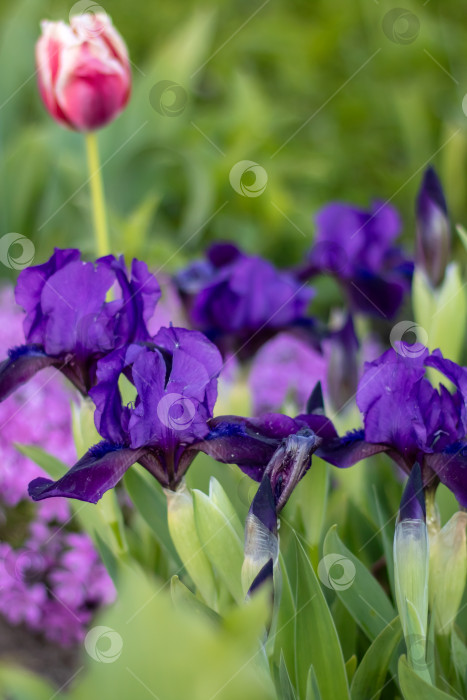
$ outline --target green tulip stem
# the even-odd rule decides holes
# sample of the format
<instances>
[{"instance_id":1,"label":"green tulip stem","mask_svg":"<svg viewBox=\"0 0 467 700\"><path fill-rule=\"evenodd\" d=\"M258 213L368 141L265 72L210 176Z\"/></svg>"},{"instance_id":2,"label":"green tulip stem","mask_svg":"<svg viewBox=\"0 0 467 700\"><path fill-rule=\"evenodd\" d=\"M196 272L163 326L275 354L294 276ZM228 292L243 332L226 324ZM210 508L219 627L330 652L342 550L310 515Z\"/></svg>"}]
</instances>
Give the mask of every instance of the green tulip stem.
<instances>
[{"instance_id":1,"label":"green tulip stem","mask_svg":"<svg viewBox=\"0 0 467 700\"><path fill-rule=\"evenodd\" d=\"M103 185L99 155L97 137L95 132L89 132L85 134L87 156L92 203L94 228L96 241L96 248L97 256L100 257L110 254L110 243L108 233L106 212Z\"/></svg>"}]
</instances>

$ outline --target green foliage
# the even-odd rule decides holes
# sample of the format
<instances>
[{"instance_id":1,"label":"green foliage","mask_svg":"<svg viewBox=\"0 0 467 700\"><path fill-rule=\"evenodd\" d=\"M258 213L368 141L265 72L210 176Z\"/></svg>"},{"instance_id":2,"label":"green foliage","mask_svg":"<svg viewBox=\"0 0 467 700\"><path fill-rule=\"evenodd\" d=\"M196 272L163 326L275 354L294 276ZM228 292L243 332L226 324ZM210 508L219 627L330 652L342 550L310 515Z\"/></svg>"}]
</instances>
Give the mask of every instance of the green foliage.
<instances>
[{"instance_id":1,"label":"green foliage","mask_svg":"<svg viewBox=\"0 0 467 700\"><path fill-rule=\"evenodd\" d=\"M353 678L351 686L351 700L365 700L370 696L374 700L378 700L385 685L385 680L390 663L402 635L402 631L399 620L395 619L376 637L364 656Z\"/></svg>"},{"instance_id":2,"label":"green foliage","mask_svg":"<svg viewBox=\"0 0 467 700\"><path fill-rule=\"evenodd\" d=\"M413 200L423 163L435 158L445 182L454 222L467 221L465 169L467 146L462 108L463 91L455 86L462 73L465 38L460 7L452 0L443 3L442 11L432 5L408 4L420 22L420 33L407 45L392 41L383 31L382 21L390 8L383 3L304 2L251 4L229 0L220 7L213 1L181 0L152 8L138 0L130 7L122 0L113 0L107 10L126 39L133 62L133 97L125 113L99 135L110 214L111 232L116 250L142 255L154 265L173 270L215 238L232 238L253 252L266 254L283 263L300 261L313 235L310 216L324 203L335 197L365 205L374 197L390 199L403 210L407 243L413 249ZM37 97L33 50L41 18L67 19L70 7L59 0L24 0L14 3L0 2L2 65L8 66L0 90L2 121L0 136L1 230L16 231L34 239L37 262L48 258L54 245L79 245L93 254L84 154L80 135L63 130L50 120ZM229 173L233 165L244 158L254 160L267 170L268 186L259 198L240 197L229 185ZM150 91L161 79L177 82L186 93L187 107L176 117L161 115L150 106Z\"/></svg>"},{"instance_id":3,"label":"green foliage","mask_svg":"<svg viewBox=\"0 0 467 700\"><path fill-rule=\"evenodd\" d=\"M466 179L467 144L462 83L466 38L464 8L457 2L406 4L420 21L420 33L406 45L391 40L381 27L389 6L380 2L304 2L260 3L183 0L151 6L114 0L107 9L128 43L133 62L133 96L127 111L98 135L114 252L143 258L162 276L183 266L213 240L230 238L253 253L266 255L283 266L301 261L313 238L312 215L327 201L338 198L366 206L375 197L391 201L402 211L406 246L414 249L413 199L425 164L434 160L444 183L453 222L467 222ZM376 700L402 696L408 700L466 697L467 654L461 622L443 642L429 628L424 679L402 657L397 668L401 631L394 607L393 526L401 488L385 457L377 457L350 471L338 472L317 459L287 505L280 531L281 553L274 577L274 603L268 586L245 603L241 586L243 523L254 485L237 471L200 455L187 476L188 491L167 495L146 471L134 465L122 482L135 508L130 515L121 507L119 490L107 493L97 506L71 501L73 524L91 535L118 588L118 601L98 622L123 643L116 659L102 662L97 654L82 649L82 666L66 696L73 700L156 696L162 700ZM0 1L0 60L4 67L0 89L0 219L2 232L17 231L34 240L37 263L49 258L54 246L80 246L90 258L94 253L82 136L59 128L44 111L37 94L33 49L42 17L66 19L71 8L60 0ZM460 263L455 263L437 293L417 273L414 285L414 319L427 331L430 348L440 347L452 359L465 357L466 300ZM45 681L4 664L0 669L0 699L43 700L64 695ZM229 185L230 168L245 158L256 161L267 171L267 188L259 198L242 197ZM172 118L154 109L154 88L162 79L177 82L187 99L186 108ZM81 455L98 439L89 406L72 407L77 454ZM56 480L68 467L35 445L16 446ZM323 279L313 308L324 317L339 301L339 289ZM443 521L453 512L452 498L439 489ZM467 234L460 224L454 249L465 257ZM14 279L18 272L1 267L0 275Z\"/></svg>"},{"instance_id":4,"label":"green foliage","mask_svg":"<svg viewBox=\"0 0 467 700\"><path fill-rule=\"evenodd\" d=\"M294 547L290 547L289 572L293 569L294 603L295 610L293 619L295 646L295 666L298 692L300 697L304 696L306 691L310 667L313 666L322 700L330 700L337 697L344 699L349 697L349 693L343 656L333 619L317 577L306 553L299 540L295 538Z\"/></svg>"},{"instance_id":5,"label":"green foliage","mask_svg":"<svg viewBox=\"0 0 467 700\"><path fill-rule=\"evenodd\" d=\"M354 556L346 546L342 543L337 534L337 527L335 526L328 532L323 547L325 556L336 556L336 565L342 562L341 566L350 562L348 581L340 584L339 577L333 585L332 578L332 571L329 569L330 584L357 623L367 635L370 640L375 639L396 615L394 608L381 587L376 580L358 558Z\"/></svg>"},{"instance_id":6,"label":"green foliage","mask_svg":"<svg viewBox=\"0 0 467 700\"><path fill-rule=\"evenodd\" d=\"M444 692L434 687L421 678L408 664L406 657L402 656L399 662L399 678L404 700L418 700L422 697L428 700L443 700L449 698L455 697Z\"/></svg>"}]
</instances>

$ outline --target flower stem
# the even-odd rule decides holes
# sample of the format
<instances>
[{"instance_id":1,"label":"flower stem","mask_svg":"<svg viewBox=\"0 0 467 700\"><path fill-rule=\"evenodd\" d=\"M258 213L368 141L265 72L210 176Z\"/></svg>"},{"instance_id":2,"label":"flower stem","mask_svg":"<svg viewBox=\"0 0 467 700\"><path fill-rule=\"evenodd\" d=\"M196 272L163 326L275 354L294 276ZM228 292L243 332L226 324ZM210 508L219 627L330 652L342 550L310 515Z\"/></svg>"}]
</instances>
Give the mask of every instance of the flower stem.
<instances>
[{"instance_id":1,"label":"flower stem","mask_svg":"<svg viewBox=\"0 0 467 700\"><path fill-rule=\"evenodd\" d=\"M101 257L107 255L111 252L107 226L106 212L102 179L98 148L97 137L95 132L87 132L85 136L90 185L92 201L94 229L95 233L97 257Z\"/></svg>"}]
</instances>

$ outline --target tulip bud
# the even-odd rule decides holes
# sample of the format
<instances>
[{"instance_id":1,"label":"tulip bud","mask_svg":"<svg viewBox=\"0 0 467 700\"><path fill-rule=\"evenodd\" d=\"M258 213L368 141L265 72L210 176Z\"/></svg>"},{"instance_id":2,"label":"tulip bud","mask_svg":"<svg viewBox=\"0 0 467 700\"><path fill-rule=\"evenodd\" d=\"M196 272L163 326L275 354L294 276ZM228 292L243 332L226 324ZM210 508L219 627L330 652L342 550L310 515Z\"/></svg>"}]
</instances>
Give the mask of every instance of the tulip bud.
<instances>
[{"instance_id":1,"label":"tulip bud","mask_svg":"<svg viewBox=\"0 0 467 700\"><path fill-rule=\"evenodd\" d=\"M408 660L420 676L430 679L425 663L425 657L428 611L428 582L429 550L427 529L425 519L425 500L420 465L414 464L402 498L396 527L394 543L394 569L397 606L406 643Z\"/></svg>"},{"instance_id":2,"label":"tulip bud","mask_svg":"<svg viewBox=\"0 0 467 700\"><path fill-rule=\"evenodd\" d=\"M418 196L416 209L417 227L417 263L425 272L434 287L439 287L444 277L446 267L449 261L451 240L447 207L441 184L433 168L429 167L426 171Z\"/></svg>"},{"instance_id":3,"label":"tulip bud","mask_svg":"<svg viewBox=\"0 0 467 700\"><path fill-rule=\"evenodd\" d=\"M63 125L78 131L90 131L103 127L114 119L123 109L128 101L131 89L131 74L127 50L124 41L112 25L110 18L104 13L86 13L71 17L70 23L45 21L41 22L42 34L36 45L36 61L40 94L47 109L53 118Z\"/></svg>"},{"instance_id":4,"label":"tulip bud","mask_svg":"<svg viewBox=\"0 0 467 700\"><path fill-rule=\"evenodd\" d=\"M257 492L252 502L246 522L245 535L245 556L242 571L242 581L244 590L250 592L272 576L274 567L277 561L279 549L277 530L277 520L279 512L285 505L293 490L310 466L312 454L320 446L321 440L312 430L304 429L295 434L285 438L275 452L267 466Z\"/></svg>"},{"instance_id":5,"label":"tulip bud","mask_svg":"<svg viewBox=\"0 0 467 700\"><path fill-rule=\"evenodd\" d=\"M430 539L430 584L429 589L430 607L434 616L435 630L440 634L448 634L452 629L462 599L465 586L467 571L467 558L466 535L467 513L457 511L440 531Z\"/></svg>"}]
</instances>

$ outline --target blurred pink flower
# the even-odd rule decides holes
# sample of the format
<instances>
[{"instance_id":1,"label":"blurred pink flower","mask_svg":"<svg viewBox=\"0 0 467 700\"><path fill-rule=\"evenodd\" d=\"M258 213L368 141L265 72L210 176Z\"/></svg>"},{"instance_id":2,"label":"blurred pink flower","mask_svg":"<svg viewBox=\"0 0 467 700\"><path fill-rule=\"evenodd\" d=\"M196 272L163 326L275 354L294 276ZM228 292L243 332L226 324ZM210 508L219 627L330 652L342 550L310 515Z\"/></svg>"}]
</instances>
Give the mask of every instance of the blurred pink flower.
<instances>
[{"instance_id":1,"label":"blurred pink flower","mask_svg":"<svg viewBox=\"0 0 467 700\"><path fill-rule=\"evenodd\" d=\"M90 131L103 127L117 117L127 103L131 92L131 74L127 49L123 39L113 26L110 18L104 13L85 13L71 17L69 26L62 21L56 22L42 21L42 35L36 44L36 61L40 94L47 109L53 118L64 126L80 131Z\"/></svg>"},{"instance_id":2,"label":"blurred pink flower","mask_svg":"<svg viewBox=\"0 0 467 700\"><path fill-rule=\"evenodd\" d=\"M73 395L64 384L58 372L54 369L47 369L23 386L13 395L0 404L0 498L7 506L14 506L21 500L27 497L27 486L30 480L44 473L35 463L15 450L14 443L24 443L36 445L57 457L67 465L76 461L76 452L72 436L70 403ZM22 315L14 299L13 289L5 288L0 293L0 353L5 356L9 348L24 342L22 327ZM66 520L69 516L69 507L65 500L59 499L56 504L39 510L47 521L51 519Z\"/></svg>"},{"instance_id":3,"label":"blurred pink flower","mask_svg":"<svg viewBox=\"0 0 467 700\"><path fill-rule=\"evenodd\" d=\"M28 512L22 545L13 547L9 542L0 543L0 613L13 625L24 623L30 628L43 634L50 640L66 645L81 641L86 633L86 626L92 619L95 610L115 599L115 588L88 535L67 531L66 526L70 518L70 509L67 500L58 498L34 504L29 501L26 488L30 480L45 473L37 465L16 450L14 443L34 444L69 464L77 460L72 434L70 403L73 395L55 369L44 371L0 404L0 515L8 536L9 517L15 517L13 508L22 502L28 501ZM8 349L23 342L22 315L14 300L13 290L5 287L0 293L0 353L5 355Z\"/></svg>"}]
</instances>

